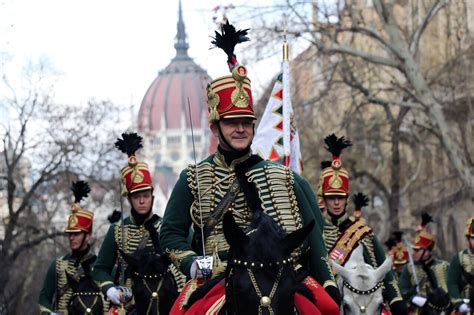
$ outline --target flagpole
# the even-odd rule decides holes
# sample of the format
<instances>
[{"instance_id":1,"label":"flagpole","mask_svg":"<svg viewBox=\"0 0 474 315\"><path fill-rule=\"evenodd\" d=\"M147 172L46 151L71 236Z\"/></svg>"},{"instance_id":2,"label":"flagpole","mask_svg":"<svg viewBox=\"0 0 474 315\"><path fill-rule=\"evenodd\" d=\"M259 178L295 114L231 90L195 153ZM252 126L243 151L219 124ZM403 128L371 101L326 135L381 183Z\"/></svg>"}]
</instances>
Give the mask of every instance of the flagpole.
<instances>
[{"instance_id":1,"label":"flagpole","mask_svg":"<svg viewBox=\"0 0 474 315\"><path fill-rule=\"evenodd\" d=\"M285 29L283 48L282 74L283 114L283 143L284 161L284 165L288 167L290 166L291 144L290 140L291 127L290 123L291 101L290 80L289 65L289 49L288 44L286 38L286 31Z\"/></svg>"}]
</instances>

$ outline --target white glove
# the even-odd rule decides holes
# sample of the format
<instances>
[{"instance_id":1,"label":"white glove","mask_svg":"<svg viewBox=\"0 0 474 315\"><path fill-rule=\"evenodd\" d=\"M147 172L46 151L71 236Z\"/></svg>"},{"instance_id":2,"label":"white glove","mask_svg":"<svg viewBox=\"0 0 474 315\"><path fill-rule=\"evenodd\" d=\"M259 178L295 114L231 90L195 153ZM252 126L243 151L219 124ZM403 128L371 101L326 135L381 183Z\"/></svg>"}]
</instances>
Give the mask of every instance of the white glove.
<instances>
[{"instance_id":1,"label":"white glove","mask_svg":"<svg viewBox=\"0 0 474 315\"><path fill-rule=\"evenodd\" d=\"M465 303L464 303L460 305L458 309L459 311L460 312L464 314L470 312L471 309L469 305Z\"/></svg>"},{"instance_id":2,"label":"white glove","mask_svg":"<svg viewBox=\"0 0 474 315\"><path fill-rule=\"evenodd\" d=\"M213 256L199 256L195 257L190 269L190 275L192 279L208 279L210 276L212 272L213 262Z\"/></svg>"},{"instance_id":3,"label":"white glove","mask_svg":"<svg viewBox=\"0 0 474 315\"><path fill-rule=\"evenodd\" d=\"M427 298L420 296L414 296L412 299L412 303L416 305L421 308L422 307L424 306L427 300Z\"/></svg>"},{"instance_id":4,"label":"white glove","mask_svg":"<svg viewBox=\"0 0 474 315\"><path fill-rule=\"evenodd\" d=\"M120 305L121 303L120 299L121 293L121 291L114 287L112 287L107 290L106 294L108 298L113 304Z\"/></svg>"}]
</instances>

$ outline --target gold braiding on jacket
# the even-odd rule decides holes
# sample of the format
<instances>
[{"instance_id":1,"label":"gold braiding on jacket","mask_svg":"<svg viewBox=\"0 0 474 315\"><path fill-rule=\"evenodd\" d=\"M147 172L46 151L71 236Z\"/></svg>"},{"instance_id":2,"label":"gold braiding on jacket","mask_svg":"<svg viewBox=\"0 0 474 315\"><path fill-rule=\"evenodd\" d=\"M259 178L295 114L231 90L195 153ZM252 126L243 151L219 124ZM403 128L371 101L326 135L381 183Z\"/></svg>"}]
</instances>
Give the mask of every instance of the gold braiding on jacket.
<instances>
[{"instance_id":1,"label":"gold braiding on jacket","mask_svg":"<svg viewBox=\"0 0 474 315\"><path fill-rule=\"evenodd\" d=\"M448 292L447 285L447 273L449 265L447 262L443 261L442 262L431 267L435 275L437 282L438 286L444 290L446 292Z\"/></svg>"},{"instance_id":2,"label":"gold braiding on jacket","mask_svg":"<svg viewBox=\"0 0 474 315\"><path fill-rule=\"evenodd\" d=\"M472 253L468 250L464 250L466 251L461 251L459 254L459 259L461 267L467 272L471 273L472 275L474 272L474 253ZM470 284L466 282L466 284L463 289L462 287L461 297L465 298L469 298L470 288L471 290L471 286Z\"/></svg>"},{"instance_id":3,"label":"gold braiding on jacket","mask_svg":"<svg viewBox=\"0 0 474 315\"><path fill-rule=\"evenodd\" d=\"M68 287L66 272L72 275L77 275L77 269L74 265L75 260L66 260L62 258L56 259L57 290L57 294L59 298L57 303L58 311L62 314L68 314L67 309L72 293L72 289Z\"/></svg>"},{"instance_id":4,"label":"gold braiding on jacket","mask_svg":"<svg viewBox=\"0 0 474 315\"><path fill-rule=\"evenodd\" d=\"M254 169L247 172L249 182L253 182L257 189L259 197L261 201L264 212L270 216L288 233L292 232L303 227L296 197L293 187L294 183L294 178L292 173L289 169L278 164L268 164L261 168Z\"/></svg>"},{"instance_id":5,"label":"gold braiding on jacket","mask_svg":"<svg viewBox=\"0 0 474 315\"><path fill-rule=\"evenodd\" d=\"M376 260L374 245L373 246L374 241L374 237L373 232L371 232L365 236L361 241L361 242L365 247L366 248L369 255L369 257L371 261L371 265L377 267L378 267L377 258Z\"/></svg>"},{"instance_id":6,"label":"gold braiding on jacket","mask_svg":"<svg viewBox=\"0 0 474 315\"><path fill-rule=\"evenodd\" d=\"M323 230L323 237L327 251L330 251L334 246L341 233L338 227L332 224L329 219L326 219L326 221Z\"/></svg>"},{"instance_id":7,"label":"gold braiding on jacket","mask_svg":"<svg viewBox=\"0 0 474 315\"><path fill-rule=\"evenodd\" d=\"M153 243L149 233L143 225L138 226L134 224L127 224L123 226L124 241L122 244L122 227L120 224L116 224L114 230L114 234L115 240L117 247L124 251L125 253L130 254L134 252L139 247L141 243L146 241L145 245L150 251L154 253L155 251ZM126 277L124 285L127 287L131 288L133 284L132 278ZM159 231L161 225L161 221L157 221L155 224L155 228ZM123 270L127 269L127 263L123 260L121 260L123 266ZM182 281L178 278L176 278L176 281ZM120 256L120 253L116 254Z\"/></svg>"}]
</instances>

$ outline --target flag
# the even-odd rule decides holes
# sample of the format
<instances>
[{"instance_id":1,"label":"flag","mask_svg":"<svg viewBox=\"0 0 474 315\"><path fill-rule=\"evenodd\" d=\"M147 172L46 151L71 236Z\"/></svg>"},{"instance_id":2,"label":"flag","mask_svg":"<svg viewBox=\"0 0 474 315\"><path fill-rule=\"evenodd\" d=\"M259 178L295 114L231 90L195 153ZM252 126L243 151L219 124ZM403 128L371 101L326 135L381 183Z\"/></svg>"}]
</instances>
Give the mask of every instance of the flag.
<instances>
[{"instance_id":1,"label":"flag","mask_svg":"<svg viewBox=\"0 0 474 315\"><path fill-rule=\"evenodd\" d=\"M296 126L291 101L289 64L287 58L282 62L282 73L278 76L276 80L261 120L258 126L252 146L252 151L265 159L272 161L281 163L290 168L297 173L301 174L303 169L298 132Z\"/></svg>"}]
</instances>

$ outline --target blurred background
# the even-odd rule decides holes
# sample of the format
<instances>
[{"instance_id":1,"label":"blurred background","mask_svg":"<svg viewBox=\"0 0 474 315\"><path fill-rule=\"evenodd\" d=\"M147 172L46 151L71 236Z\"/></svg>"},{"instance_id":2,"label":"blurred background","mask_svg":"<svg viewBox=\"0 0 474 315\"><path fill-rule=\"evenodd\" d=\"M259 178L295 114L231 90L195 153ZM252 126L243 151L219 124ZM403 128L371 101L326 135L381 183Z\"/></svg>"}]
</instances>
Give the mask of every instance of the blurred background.
<instances>
[{"instance_id":1,"label":"blurred background","mask_svg":"<svg viewBox=\"0 0 474 315\"><path fill-rule=\"evenodd\" d=\"M201 159L215 151L216 139L209 133L205 87L211 79L228 74L225 54L211 46L211 37L227 19L239 29L249 28L250 41L237 46L238 61L248 67L256 110L261 116L270 98L274 83L281 70L283 39L288 40L293 112L300 140L304 175L317 190L321 161L332 159L323 144L323 137L333 132L351 139L355 145L344 151L343 162L351 174L351 193L363 192L370 197L370 205L362 214L383 242L396 230L402 230L410 242L422 212L428 212L435 218L431 228L437 237L436 255L447 260L455 251L467 246L463 235L467 218L474 214L474 110L472 101L474 60L474 2L467 0L408 0L216 1L119 1L1 0L0 6L0 259L0 314L28 314L37 312L37 297L48 265L53 258L68 253L68 243L63 233L72 200L71 181L88 180L93 188L85 206L95 212L93 246L97 250L109 225L107 216L121 208L119 194L120 169L127 159L112 145L122 132L135 131L144 137L144 146L138 156L149 164L155 183L155 212L161 214L181 169L194 162L188 103L191 109L197 158Z\"/></svg>"}]
</instances>

